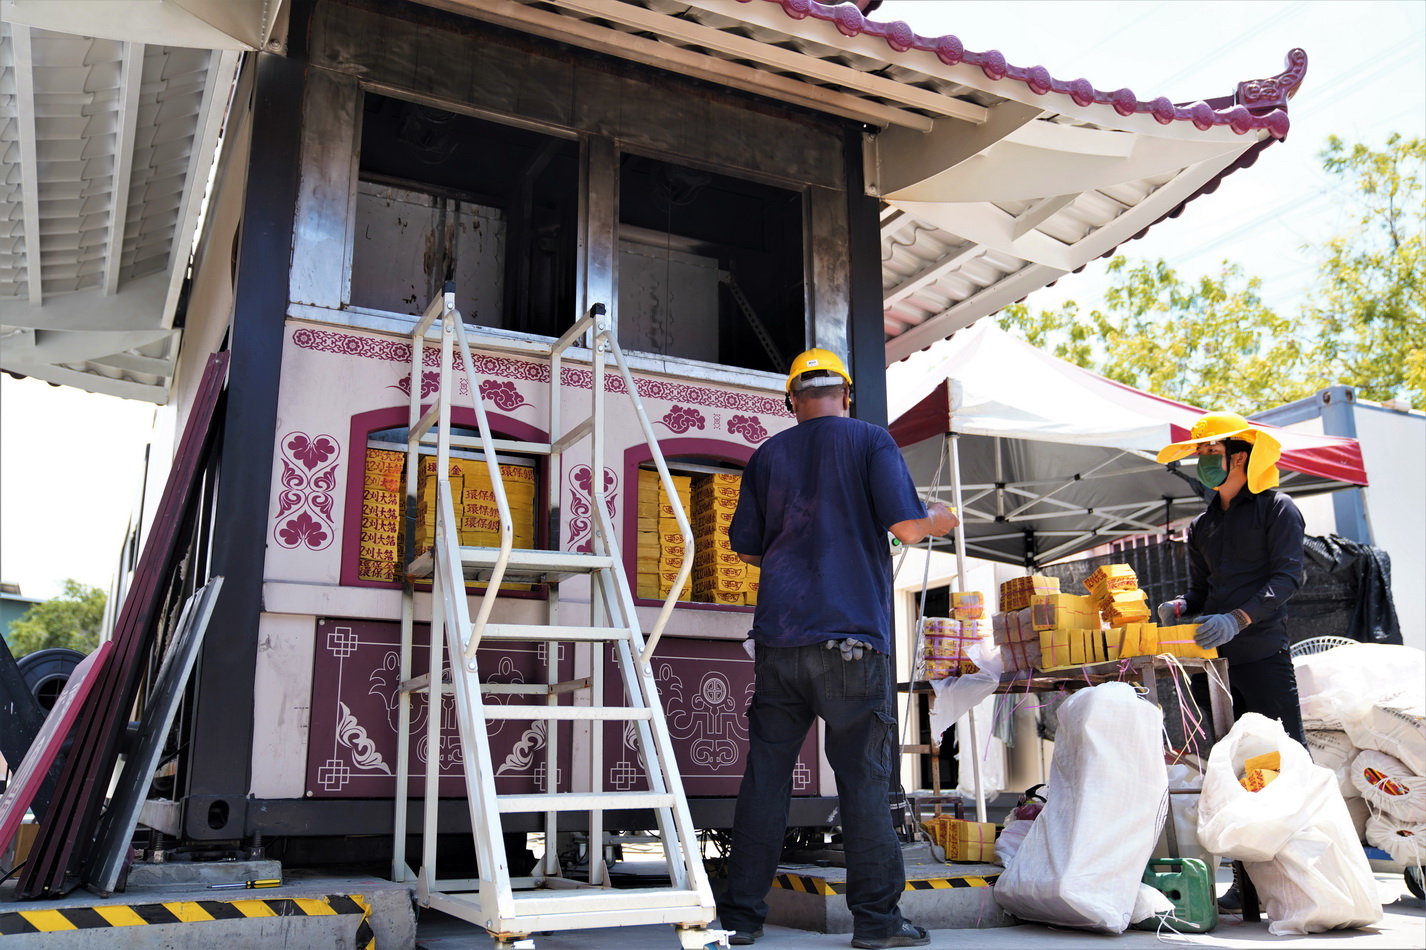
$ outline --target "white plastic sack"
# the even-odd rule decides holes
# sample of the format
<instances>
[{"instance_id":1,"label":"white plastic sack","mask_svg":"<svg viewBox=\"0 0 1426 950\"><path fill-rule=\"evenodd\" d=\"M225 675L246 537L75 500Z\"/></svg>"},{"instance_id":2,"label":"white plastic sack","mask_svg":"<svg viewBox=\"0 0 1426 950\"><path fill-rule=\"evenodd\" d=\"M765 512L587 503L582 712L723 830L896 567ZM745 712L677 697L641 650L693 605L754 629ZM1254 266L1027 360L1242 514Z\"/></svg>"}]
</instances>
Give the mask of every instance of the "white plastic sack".
<instances>
[{"instance_id":1,"label":"white plastic sack","mask_svg":"<svg viewBox=\"0 0 1426 950\"><path fill-rule=\"evenodd\" d=\"M1401 762L1386 753L1373 750L1363 750L1352 763L1351 773L1352 780L1362 797L1377 809L1386 812L1411 824L1426 823L1426 778L1412 772Z\"/></svg>"},{"instance_id":2,"label":"white plastic sack","mask_svg":"<svg viewBox=\"0 0 1426 950\"><path fill-rule=\"evenodd\" d=\"M1007 868L1016 856L1034 821L1021 819L1007 822L995 841L994 862Z\"/></svg>"},{"instance_id":3,"label":"white plastic sack","mask_svg":"<svg viewBox=\"0 0 1426 950\"><path fill-rule=\"evenodd\" d=\"M992 800L1007 788L1005 743L992 735L995 712L995 696L990 696L974 707L976 744L975 748L978 752L982 793L986 800ZM958 793L968 800L975 800L974 774L972 767L971 727L969 716L957 722L958 762Z\"/></svg>"},{"instance_id":4,"label":"white plastic sack","mask_svg":"<svg viewBox=\"0 0 1426 950\"><path fill-rule=\"evenodd\" d=\"M1138 923L1151 917L1173 914L1176 909L1172 901L1159 890L1145 883L1140 883L1137 892L1134 906L1130 916L1130 923Z\"/></svg>"},{"instance_id":5,"label":"white plastic sack","mask_svg":"<svg viewBox=\"0 0 1426 950\"><path fill-rule=\"evenodd\" d=\"M1109 683L1076 691L1061 707L1045 807L994 888L997 903L1021 919L1121 934L1131 922L1143 872L1152 854L1163 819L1168 786L1161 745L1162 714L1126 683Z\"/></svg>"},{"instance_id":6,"label":"white plastic sack","mask_svg":"<svg viewBox=\"0 0 1426 950\"><path fill-rule=\"evenodd\" d=\"M1372 817L1373 810L1366 800L1359 797L1344 799L1358 842L1366 842L1366 828L1368 820Z\"/></svg>"},{"instance_id":7,"label":"white plastic sack","mask_svg":"<svg viewBox=\"0 0 1426 950\"><path fill-rule=\"evenodd\" d=\"M1341 730L1350 721L1357 721L1375 703L1412 691L1419 695L1426 677L1426 652L1413 647L1385 644L1353 644L1294 659L1301 710L1305 729Z\"/></svg>"},{"instance_id":8,"label":"white plastic sack","mask_svg":"<svg viewBox=\"0 0 1426 950\"><path fill-rule=\"evenodd\" d=\"M983 671L964 675L930 680L934 696L929 715L930 734L937 740L960 719L994 693L999 683L999 674Z\"/></svg>"},{"instance_id":9,"label":"white plastic sack","mask_svg":"<svg viewBox=\"0 0 1426 950\"><path fill-rule=\"evenodd\" d=\"M1199 841L1212 852L1243 861L1266 909L1270 932L1276 935L1316 933L1334 929L1367 926L1382 918L1375 880L1356 836L1332 771L1312 764L1305 747L1288 737L1279 722L1251 713L1245 714L1211 751L1200 808ZM1238 782L1246 759L1276 750L1281 754L1281 775L1258 792L1249 792Z\"/></svg>"},{"instance_id":10,"label":"white plastic sack","mask_svg":"<svg viewBox=\"0 0 1426 950\"><path fill-rule=\"evenodd\" d=\"M1344 730L1312 730L1306 732L1307 747L1314 764L1330 769L1337 776L1339 789L1346 799L1361 797L1360 793L1352 779L1352 762L1360 751L1352 742Z\"/></svg>"},{"instance_id":11,"label":"white plastic sack","mask_svg":"<svg viewBox=\"0 0 1426 950\"><path fill-rule=\"evenodd\" d=\"M1384 812L1368 818L1366 825L1366 842L1388 853L1393 860L1409 866L1419 866L1426 862L1426 823L1409 823Z\"/></svg>"},{"instance_id":12,"label":"white plastic sack","mask_svg":"<svg viewBox=\"0 0 1426 950\"><path fill-rule=\"evenodd\" d=\"M1417 684L1414 691L1415 695L1405 694L1375 703L1365 711L1361 718L1347 724L1347 731L1357 748L1376 750L1389 754L1397 759L1416 775L1426 775L1426 699L1422 695L1426 690L1426 684Z\"/></svg>"}]
</instances>

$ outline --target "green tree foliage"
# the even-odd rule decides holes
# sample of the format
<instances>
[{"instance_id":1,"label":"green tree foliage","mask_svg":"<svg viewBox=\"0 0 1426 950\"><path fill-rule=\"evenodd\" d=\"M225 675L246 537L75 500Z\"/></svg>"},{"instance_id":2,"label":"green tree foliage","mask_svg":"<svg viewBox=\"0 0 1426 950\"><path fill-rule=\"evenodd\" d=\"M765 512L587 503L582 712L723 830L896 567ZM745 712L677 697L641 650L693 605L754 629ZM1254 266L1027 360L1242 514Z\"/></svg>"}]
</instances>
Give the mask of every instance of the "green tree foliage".
<instances>
[{"instance_id":1,"label":"green tree foliage","mask_svg":"<svg viewBox=\"0 0 1426 950\"><path fill-rule=\"evenodd\" d=\"M1426 259L1423 248L1426 219L1422 174L1426 158L1426 140L1391 136L1381 152L1359 144L1349 146L1333 135L1321 155L1326 170L1353 185L1355 218L1351 230L1329 241L1318 290L1303 314L1319 338L1318 358L1334 368L1338 382L1354 385L1361 396L1377 401L1404 397L1417 409L1426 409Z\"/></svg>"},{"instance_id":2,"label":"green tree foliage","mask_svg":"<svg viewBox=\"0 0 1426 950\"><path fill-rule=\"evenodd\" d=\"M1105 295L1106 307L1083 316L1072 300L1061 309L1033 314L1021 303L1008 308L1000 315L1006 328L1060 357L1134 387L1193 404L1207 406L1245 406L1248 412L1312 394L1322 383L1281 372L1284 366L1296 367L1302 360L1302 343L1290 330L1290 323L1265 306L1259 295L1259 279L1245 277L1239 267L1225 264L1221 274L1186 281L1163 261L1135 262L1118 255L1107 266L1115 281Z\"/></svg>"},{"instance_id":3,"label":"green tree foliage","mask_svg":"<svg viewBox=\"0 0 1426 950\"><path fill-rule=\"evenodd\" d=\"M63 593L60 597L35 605L11 624L9 638L11 649L16 658L42 649L60 647L88 653L97 648L106 600L106 592L69 579L64 582Z\"/></svg>"},{"instance_id":4,"label":"green tree foliage","mask_svg":"<svg viewBox=\"0 0 1426 950\"><path fill-rule=\"evenodd\" d=\"M1380 152L1331 137L1321 156L1326 170L1348 184L1355 214L1351 229L1313 251L1322 258L1316 285L1292 315L1279 314L1260 299L1260 280L1225 261L1218 273L1193 279L1180 276L1163 261L1136 261L1118 255L1107 265L1113 281L1103 307L1084 314L1073 300L1058 309L1034 312L1021 303L1006 308L1000 315L1003 326L1037 346L1128 385L1201 406L1251 413L1303 397L1335 383L1353 386L1361 396L1372 400L1403 399L1426 410L1426 277L1423 272L1422 170L1426 141L1392 136Z\"/></svg>"}]
</instances>

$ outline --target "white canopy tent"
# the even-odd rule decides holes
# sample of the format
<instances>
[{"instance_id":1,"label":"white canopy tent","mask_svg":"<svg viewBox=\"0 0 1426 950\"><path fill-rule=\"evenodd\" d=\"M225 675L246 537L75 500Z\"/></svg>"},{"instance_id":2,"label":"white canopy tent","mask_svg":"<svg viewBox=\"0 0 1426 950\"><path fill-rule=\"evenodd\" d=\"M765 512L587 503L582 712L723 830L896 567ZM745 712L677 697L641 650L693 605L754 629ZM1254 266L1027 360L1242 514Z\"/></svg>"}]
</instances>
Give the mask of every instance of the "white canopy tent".
<instances>
[{"instance_id":1,"label":"white canopy tent","mask_svg":"<svg viewBox=\"0 0 1426 950\"><path fill-rule=\"evenodd\" d=\"M1167 524L1200 511L1204 499L1189 462L1165 466L1153 461L1160 447L1182 438L1203 410L1127 387L1045 353L1003 331L990 320L981 320L942 344L889 369L888 402L894 435L923 494L954 502L961 511L960 545L968 554L1032 568L1119 538L1162 531ZM1269 427L1282 443L1282 488L1296 495L1313 494L1367 483L1356 441ZM957 483L963 498L952 500Z\"/></svg>"},{"instance_id":2,"label":"white canopy tent","mask_svg":"<svg viewBox=\"0 0 1426 950\"><path fill-rule=\"evenodd\" d=\"M1204 492L1191 471L1154 461L1160 447L1183 438L1203 410L1127 387L1043 352L1003 331L992 320L981 320L946 341L889 368L887 382L891 428L923 497L943 499L957 507L962 522L954 534L958 590L967 590L967 555L1036 567L1120 537L1158 532L1174 520L1202 510ZM1300 496L1367 483L1357 440L1312 435L1265 425L1277 435L1284 449L1279 465L1283 487ZM986 817L974 705L995 689L992 679L938 689L937 702L969 713L970 755L978 822Z\"/></svg>"}]
</instances>

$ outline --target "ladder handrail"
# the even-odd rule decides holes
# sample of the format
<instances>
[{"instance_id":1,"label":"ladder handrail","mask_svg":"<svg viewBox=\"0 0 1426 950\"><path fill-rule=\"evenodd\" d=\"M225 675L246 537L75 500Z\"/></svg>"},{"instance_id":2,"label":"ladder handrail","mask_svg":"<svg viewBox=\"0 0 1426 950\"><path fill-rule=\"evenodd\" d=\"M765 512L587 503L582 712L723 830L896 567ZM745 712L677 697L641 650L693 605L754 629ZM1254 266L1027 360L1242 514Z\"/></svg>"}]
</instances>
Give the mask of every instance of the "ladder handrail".
<instances>
[{"instance_id":1,"label":"ladder handrail","mask_svg":"<svg viewBox=\"0 0 1426 950\"><path fill-rule=\"evenodd\" d=\"M452 309L457 340L463 360L483 451L500 519L500 552L493 567L476 616L470 628L470 635L464 646L463 660L468 669L475 670L475 657L485 626L494 607L499 586L507 567L513 546L513 523L484 404L474 372L474 362L463 322L458 311ZM448 547L459 549L458 537L448 543ZM448 432L443 431L442 438L448 438Z\"/></svg>"},{"instance_id":2,"label":"ladder handrail","mask_svg":"<svg viewBox=\"0 0 1426 950\"><path fill-rule=\"evenodd\" d=\"M663 784L663 775L678 768L673 750L668 738L665 714L651 666L643 656L634 603L618 549L614 527L606 509L596 507L594 516L599 543L613 556L614 589L603 591L609 613L622 619L635 634L628 644L619 644L618 649L628 649L638 660L638 670L624 680L631 703L649 708L653 717L649 722L636 723L636 728L647 730L651 751L661 764L660 769L649 768L648 780L651 789L667 792L675 797L676 807L658 810L658 819L672 878L678 887L686 887L698 877L693 853L687 846L680 848L682 860L677 867L673 867L673 856L667 852L669 840L677 838L685 843L698 840L688 811L686 792L681 781Z\"/></svg>"},{"instance_id":3,"label":"ladder handrail","mask_svg":"<svg viewBox=\"0 0 1426 950\"><path fill-rule=\"evenodd\" d=\"M639 658L641 666L649 663L672 613L692 568L694 551L694 542L690 524L677 493L657 439L637 392L634 380L613 332L607 323L599 323L597 336L608 344L636 414L647 445L651 451L652 459L658 471L662 488L669 499L682 536L683 554L676 580L665 599ZM601 482L595 496L596 510L602 510L605 500Z\"/></svg>"},{"instance_id":4,"label":"ladder handrail","mask_svg":"<svg viewBox=\"0 0 1426 950\"><path fill-rule=\"evenodd\" d=\"M439 588L440 603L448 644L447 651L454 662L461 632L470 629L471 623L459 550L458 531L448 475L438 479L437 499L439 507L433 578ZM480 880L493 884L494 903L503 917L514 913L509 884L508 864L500 848L498 854L494 840L482 835L475 835ZM498 795L491 774L483 770L467 802L473 827L478 827L480 816L491 813ZM469 715L472 721L483 703L478 690L470 691L467 672L452 669L451 675L458 716ZM441 678L439 674L440 653L434 641L430 657L431 680L428 695L427 735L440 728ZM481 748L481 761L489 761L488 736L478 729L473 739ZM435 808L427 808L427 839L434 839ZM434 878L434 852L431 856L430 880ZM432 603L432 626L439 605ZM472 673L475 669L474 661L467 661L466 668ZM427 781L428 797L436 783ZM462 713L462 706L475 707Z\"/></svg>"}]
</instances>

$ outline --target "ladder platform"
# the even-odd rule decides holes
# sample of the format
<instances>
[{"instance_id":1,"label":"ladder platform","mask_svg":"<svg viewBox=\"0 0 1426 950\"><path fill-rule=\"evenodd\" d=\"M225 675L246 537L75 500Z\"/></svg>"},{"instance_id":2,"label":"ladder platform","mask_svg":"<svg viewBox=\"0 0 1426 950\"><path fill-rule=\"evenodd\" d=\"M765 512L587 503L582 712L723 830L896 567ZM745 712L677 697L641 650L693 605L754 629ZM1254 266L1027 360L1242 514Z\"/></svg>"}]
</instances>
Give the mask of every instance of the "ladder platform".
<instances>
[{"instance_id":1,"label":"ladder platform","mask_svg":"<svg viewBox=\"0 0 1426 950\"><path fill-rule=\"evenodd\" d=\"M500 813L522 813L604 811L615 809L650 808L669 808L674 806L674 797L671 793L648 792L599 792L601 793L509 794L498 795L496 801Z\"/></svg>"},{"instance_id":2,"label":"ladder platform","mask_svg":"<svg viewBox=\"0 0 1426 950\"><path fill-rule=\"evenodd\" d=\"M483 708L485 720L504 719L538 721L544 720L579 721L590 720L623 721L651 720L653 714L649 708L629 707L610 707L567 705L523 705L492 703Z\"/></svg>"},{"instance_id":3,"label":"ladder platform","mask_svg":"<svg viewBox=\"0 0 1426 950\"><path fill-rule=\"evenodd\" d=\"M503 624L489 623L484 628L481 635L482 642L489 640L527 642L612 642L631 639L631 632L628 628L581 626L556 626L521 624Z\"/></svg>"},{"instance_id":4,"label":"ladder platform","mask_svg":"<svg viewBox=\"0 0 1426 950\"><path fill-rule=\"evenodd\" d=\"M550 443L540 443L525 441L501 439L492 439L491 443L497 453L501 452L518 453L530 455L549 455L552 447ZM476 436L461 436L452 434L448 436L448 444L453 447L483 452L484 448L483 440ZM427 432L418 440L409 440L423 447L438 447L439 441L438 435Z\"/></svg>"},{"instance_id":5,"label":"ladder platform","mask_svg":"<svg viewBox=\"0 0 1426 950\"><path fill-rule=\"evenodd\" d=\"M553 584L574 576L590 574L613 567L612 558L602 555L528 549L512 549L502 581L508 583ZM468 581L488 581L500 552L499 548L461 546L460 551L463 575ZM431 577L434 561L431 551L418 556L408 567L407 574L413 578Z\"/></svg>"},{"instance_id":6,"label":"ladder platform","mask_svg":"<svg viewBox=\"0 0 1426 950\"><path fill-rule=\"evenodd\" d=\"M587 887L572 889L539 888L511 892L515 910L513 917L504 918L498 923L512 929L515 924L523 932L659 923L692 923L712 916L712 909L701 904L697 890L669 888L641 888L621 889ZM469 920L471 911L480 912L479 891L466 893L432 892L429 896L429 906ZM656 914L650 919L650 912L665 911L668 915Z\"/></svg>"}]
</instances>

